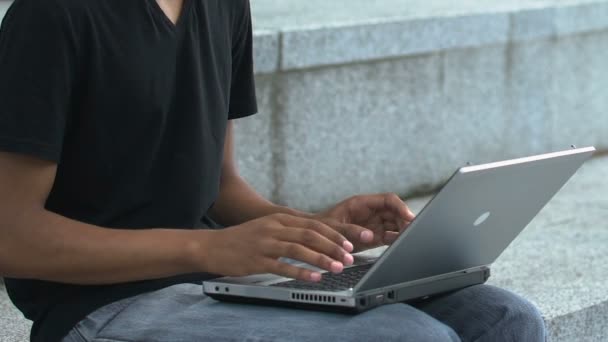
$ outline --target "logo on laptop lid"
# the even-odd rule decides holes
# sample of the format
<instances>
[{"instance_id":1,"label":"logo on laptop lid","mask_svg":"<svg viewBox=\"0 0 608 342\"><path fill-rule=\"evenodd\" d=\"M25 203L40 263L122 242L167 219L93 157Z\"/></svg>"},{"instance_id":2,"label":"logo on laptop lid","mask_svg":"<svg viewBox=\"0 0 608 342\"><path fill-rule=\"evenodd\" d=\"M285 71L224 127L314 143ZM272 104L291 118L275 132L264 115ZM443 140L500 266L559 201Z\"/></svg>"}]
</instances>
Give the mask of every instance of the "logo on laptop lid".
<instances>
[{"instance_id":1,"label":"logo on laptop lid","mask_svg":"<svg viewBox=\"0 0 608 342\"><path fill-rule=\"evenodd\" d=\"M483 213L482 215L478 217L476 221L474 222L474 226L479 226L485 222L490 217L491 213L492 212L488 212L490 211Z\"/></svg>"}]
</instances>

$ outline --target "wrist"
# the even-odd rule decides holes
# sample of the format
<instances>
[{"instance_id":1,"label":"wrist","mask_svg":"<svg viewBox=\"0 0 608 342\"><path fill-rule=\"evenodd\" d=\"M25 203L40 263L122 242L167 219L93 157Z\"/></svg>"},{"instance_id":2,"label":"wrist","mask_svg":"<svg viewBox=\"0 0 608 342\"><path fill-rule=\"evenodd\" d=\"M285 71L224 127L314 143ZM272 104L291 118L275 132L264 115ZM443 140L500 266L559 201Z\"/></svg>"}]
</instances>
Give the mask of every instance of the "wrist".
<instances>
[{"instance_id":1,"label":"wrist","mask_svg":"<svg viewBox=\"0 0 608 342\"><path fill-rule=\"evenodd\" d=\"M192 273L209 272L212 268L212 260L209 260L212 254L211 249L214 244L213 240L216 238L218 231L203 229L201 230L183 231L183 239L181 244L180 264L186 267L186 273Z\"/></svg>"}]
</instances>

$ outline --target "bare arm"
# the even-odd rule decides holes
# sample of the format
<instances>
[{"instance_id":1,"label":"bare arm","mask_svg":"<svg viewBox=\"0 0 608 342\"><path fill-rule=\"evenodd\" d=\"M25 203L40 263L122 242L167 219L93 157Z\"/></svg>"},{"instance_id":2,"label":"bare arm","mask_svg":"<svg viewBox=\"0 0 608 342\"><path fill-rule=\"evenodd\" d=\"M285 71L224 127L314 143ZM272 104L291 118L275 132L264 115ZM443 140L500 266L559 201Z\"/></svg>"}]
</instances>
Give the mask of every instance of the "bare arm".
<instances>
[{"instance_id":1,"label":"bare arm","mask_svg":"<svg viewBox=\"0 0 608 342\"><path fill-rule=\"evenodd\" d=\"M234 155L234 139L233 126L230 121L226 134L219 198L211 211L211 215L215 220L224 225L240 224L243 222L267 215L281 213L298 217L318 220L327 224L348 238L356 247L357 251L392 243L414 218L414 215L404 202L396 195L391 193L358 196L352 197L321 213L311 214L276 205L259 195L238 173Z\"/></svg>"},{"instance_id":2,"label":"bare arm","mask_svg":"<svg viewBox=\"0 0 608 342\"><path fill-rule=\"evenodd\" d=\"M110 284L166 277L181 274L201 272L235 276L262 273L274 273L293 278L317 281L322 277L319 273L280 262L277 258L284 257L300 260L335 273L342 270L342 262L352 264L352 257L347 252L353 249L343 236L320 222L286 215L271 215L220 231L159 229L137 230L120 230L103 228L72 220L46 210L44 205L54 181L57 168L54 163L14 154L0 152L0 276L28 279L36 279L79 284Z\"/></svg>"},{"instance_id":3,"label":"bare arm","mask_svg":"<svg viewBox=\"0 0 608 342\"><path fill-rule=\"evenodd\" d=\"M222 167L221 181L220 186L220 195L211 211L211 216L218 222L226 226L231 225L238 224L261 217L273 214L280 213L292 215L300 217L310 217L313 215L303 212L274 204L257 193L239 174L235 159L234 153L235 145L234 140L233 123L229 121L226 134Z\"/></svg>"},{"instance_id":4,"label":"bare arm","mask_svg":"<svg viewBox=\"0 0 608 342\"><path fill-rule=\"evenodd\" d=\"M206 232L199 232L162 229L136 231L126 230L106 229L72 220L45 210L44 205L55 178L57 166L53 163L14 154L0 153L0 188L2 192L0 199L0 275L18 278L32 278L70 283L89 284L115 283L165 277L180 274L201 271L192 261L192 254L207 249L200 247L207 239Z\"/></svg>"}]
</instances>

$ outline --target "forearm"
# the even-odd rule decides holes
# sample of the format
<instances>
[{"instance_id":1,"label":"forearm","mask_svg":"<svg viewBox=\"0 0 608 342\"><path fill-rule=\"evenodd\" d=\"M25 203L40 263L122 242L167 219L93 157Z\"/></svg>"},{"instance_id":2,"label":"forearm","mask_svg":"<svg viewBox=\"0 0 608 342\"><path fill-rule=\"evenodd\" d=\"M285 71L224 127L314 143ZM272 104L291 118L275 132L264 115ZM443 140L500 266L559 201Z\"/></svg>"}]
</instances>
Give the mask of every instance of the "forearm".
<instances>
[{"instance_id":1,"label":"forearm","mask_svg":"<svg viewBox=\"0 0 608 342\"><path fill-rule=\"evenodd\" d=\"M220 194L215 204L210 213L213 219L225 226L237 225L251 220L270 215L280 213L284 213L300 217L310 217L311 214L294 209L274 204L259 194L240 176L235 175L227 179L222 180Z\"/></svg>"},{"instance_id":2,"label":"forearm","mask_svg":"<svg viewBox=\"0 0 608 342\"><path fill-rule=\"evenodd\" d=\"M42 209L36 209L8 219L6 214L0 223L0 275L8 277L44 280L80 284L109 284L159 278L200 271L192 260L194 255L203 250L207 232L163 229L137 230L124 230L103 228L75 221Z\"/></svg>"}]
</instances>

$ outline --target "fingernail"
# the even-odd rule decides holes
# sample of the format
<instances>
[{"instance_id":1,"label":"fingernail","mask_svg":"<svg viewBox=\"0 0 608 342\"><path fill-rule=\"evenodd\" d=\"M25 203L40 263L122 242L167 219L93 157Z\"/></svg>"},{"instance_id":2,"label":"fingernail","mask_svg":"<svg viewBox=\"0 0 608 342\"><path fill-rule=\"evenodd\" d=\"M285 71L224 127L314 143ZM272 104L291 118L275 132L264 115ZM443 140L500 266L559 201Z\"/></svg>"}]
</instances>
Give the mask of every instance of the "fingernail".
<instances>
[{"instance_id":1,"label":"fingernail","mask_svg":"<svg viewBox=\"0 0 608 342\"><path fill-rule=\"evenodd\" d=\"M335 261L330 264L330 268L331 272L335 273L339 273L342 272L344 267L342 263Z\"/></svg>"},{"instance_id":2,"label":"fingernail","mask_svg":"<svg viewBox=\"0 0 608 342\"><path fill-rule=\"evenodd\" d=\"M362 242L369 242L373 241L373 233L370 231L363 231L360 236Z\"/></svg>"},{"instance_id":3,"label":"fingernail","mask_svg":"<svg viewBox=\"0 0 608 342\"><path fill-rule=\"evenodd\" d=\"M344 264L348 266L352 265L354 262L354 257L350 254L346 254L344 257Z\"/></svg>"},{"instance_id":4,"label":"fingernail","mask_svg":"<svg viewBox=\"0 0 608 342\"><path fill-rule=\"evenodd\" d=\"M343 247L347 252L351 252L355 249L354 248L353 244L348 241L344 241L343 243Z\"/></svg>"},{"instance_id":5,"label":"fingernail","mask_svg":"<svg viewBox=\"0 0 608 342\"><path fill-rule=\"evenodd\" d=\"M321 279L321 274L317 272L312 272L310 276L310 280L314 282L319 282Z\"/></svg>"}]
</instances>

